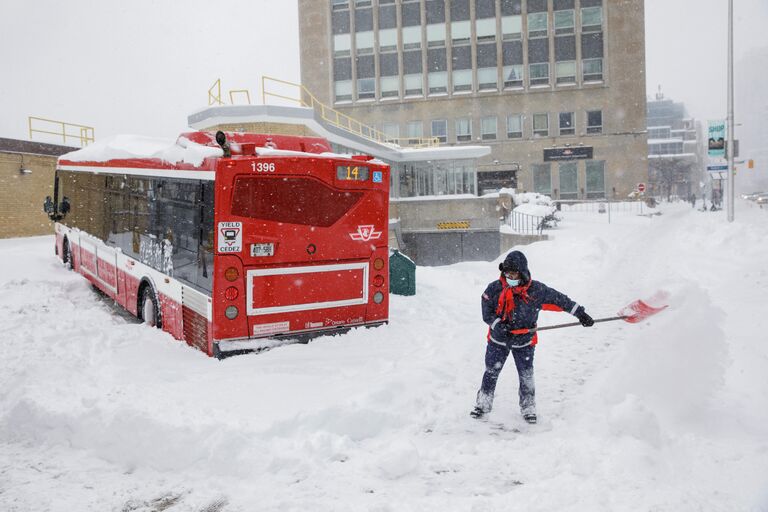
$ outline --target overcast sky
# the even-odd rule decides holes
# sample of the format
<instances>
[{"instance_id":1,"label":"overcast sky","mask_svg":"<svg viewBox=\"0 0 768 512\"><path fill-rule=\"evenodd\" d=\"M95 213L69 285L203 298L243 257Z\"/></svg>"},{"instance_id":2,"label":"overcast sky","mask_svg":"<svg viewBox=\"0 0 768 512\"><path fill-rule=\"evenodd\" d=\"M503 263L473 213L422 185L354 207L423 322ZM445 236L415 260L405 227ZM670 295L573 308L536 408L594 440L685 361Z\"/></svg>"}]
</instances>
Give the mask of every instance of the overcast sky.
<instances>
[{"instance_id":1,"label":"overcast sky","mask_svg":"<svg viewBox=\"0 0 768 512\"><path fill-rule=\"evenodd\" d=\"M28 139L27 118L32 115L95 127L97 139L120 133L130 133L171 138L187 128L187 115L207 105L207 90L221 77L224 90L249 88L254 103L259 102L260 76L268 75L299 81L297 0L128 0L0 0L0 137ZM686 102L692 115L702 119L724 117L726 108L726 70L727 0L646 0L647 87L650 96L660 84L666 96ZM737 60L751 48L768 47L768 0L734 0ZM46 140L37 134L34 140Z\"/></svg>"}]
</instances>

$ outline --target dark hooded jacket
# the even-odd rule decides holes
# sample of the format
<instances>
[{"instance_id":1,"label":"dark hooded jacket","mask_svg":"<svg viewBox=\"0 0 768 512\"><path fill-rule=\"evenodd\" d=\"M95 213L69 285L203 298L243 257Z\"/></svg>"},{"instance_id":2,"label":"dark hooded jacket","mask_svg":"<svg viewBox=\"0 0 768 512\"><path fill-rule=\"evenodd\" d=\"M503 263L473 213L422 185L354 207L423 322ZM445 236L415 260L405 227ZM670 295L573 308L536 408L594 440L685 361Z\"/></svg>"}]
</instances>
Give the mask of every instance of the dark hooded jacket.
<instances>
[{"instance_id":1,"label":"dark hooded jacket","mask_svg":"<svg viewBox=\"0 0 768 512\"><path fill-rule=\"evenodd\" d=\"M499 306L499 298L508 286L502 273L499 279L490 283L483 294L481 304L484 321L489 325L488 342L506 346L510 348L518 348L536 344L537 340L535 333L513 334L509 331L520 329L529 329L537 326L538 315L541 310L564 311L576 316L583 308L564 294L537 281L532 280L525 256L520 251L511 251L500 266L503 271L515 270L521 273L521 285L514 288L517 293L513 293L514 307L507 317L503 319L504 313Z\"/></svg>"}]
</instances>

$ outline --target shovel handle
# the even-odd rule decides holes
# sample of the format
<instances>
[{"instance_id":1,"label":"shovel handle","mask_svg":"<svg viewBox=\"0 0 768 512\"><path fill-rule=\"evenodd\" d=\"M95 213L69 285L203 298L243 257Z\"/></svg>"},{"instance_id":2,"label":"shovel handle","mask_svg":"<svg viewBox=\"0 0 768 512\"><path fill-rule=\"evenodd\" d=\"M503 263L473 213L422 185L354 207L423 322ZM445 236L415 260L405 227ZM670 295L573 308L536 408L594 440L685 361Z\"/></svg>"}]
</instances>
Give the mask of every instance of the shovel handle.
<instances>
[{"instance_id":1,"label":"shovel handle","mask_svg":"<svg viewBox=\"0 0 768 512\"><path fill-rule=\"evenodd\" d=\"M542 327L519 329L512 330L510 334L524 334L531 333L539 331L563 328L568 327L581 325L581 322L571 322L573 323L568 323ZM611 317L598 319L594 319L595 323L612 321L621 320L628 318L628 316L617 316Z\"/></svg>"}]
</instances>

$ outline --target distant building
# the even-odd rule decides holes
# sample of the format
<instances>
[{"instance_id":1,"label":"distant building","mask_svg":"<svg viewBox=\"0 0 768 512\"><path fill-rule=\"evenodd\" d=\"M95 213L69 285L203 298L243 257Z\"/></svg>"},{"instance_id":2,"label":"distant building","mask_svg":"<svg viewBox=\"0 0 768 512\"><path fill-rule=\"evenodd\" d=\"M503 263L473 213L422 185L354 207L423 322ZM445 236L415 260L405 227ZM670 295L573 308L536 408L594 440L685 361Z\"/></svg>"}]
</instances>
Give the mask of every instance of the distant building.
<instances>
[{"instance_id":1,"label":"distant building","mask_svg":"<svg viewBox=\"0 0 768 512\"><path fill-rule=\"evenodd\" d=\"M653 100L649 100L647 104L649 181L646 195L668 197L675 196L687 199L692 193L700 196L700 182L708 188L709 177L705 175L706 169L706 149L701 122L690 117L684 104L667 98L659 91Z\"/></svg>"},{"instance_id":2,"label":"distant building","mask_svg":"<svg viewBox=\"0 0 768 512\"><path fill-rule=\"evenodd\" d=\"M484 144L491 147L491 154L477 161L478 195L507 187L547 194L560 199L623 198L647 178L644 7L640 0L379 0L299 0L302 83L322 102L386 133L390 139L404 145L424 137L435 137L444 145ZM407 164L393 167L393 175L401 186L395 195L411 195L411 182L428 180L430 169L415 169ZM451 193L440 180L432 180L429 186L416 192L421 196Z\"/></svg>"}]
</instances>

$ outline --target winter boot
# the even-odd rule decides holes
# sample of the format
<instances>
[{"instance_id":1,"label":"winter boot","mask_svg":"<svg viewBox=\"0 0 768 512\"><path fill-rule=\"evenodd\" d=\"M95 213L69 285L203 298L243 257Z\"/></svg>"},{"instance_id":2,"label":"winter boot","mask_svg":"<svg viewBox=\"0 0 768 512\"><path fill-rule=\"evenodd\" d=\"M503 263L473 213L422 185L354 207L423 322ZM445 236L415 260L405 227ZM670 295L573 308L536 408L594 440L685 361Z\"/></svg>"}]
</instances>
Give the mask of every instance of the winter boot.
<instances>
[{"instance_id":1,"label":"winter boot","mask_svg":"<svg viewBox=\"0 0 768 512\"><path fill-rule=\"evenodd\" d=\"M486 393L481 390L477 392L476 405L470 415L474 418L479 419L491 411L494 397L493 393Z\"/></svg>"},{"instance_id":2,"label":"winter boot","mask_svg":"<svg viewBox=\"0 0 768 512\"><path fill-rule=\"evenodd\" d=\"M537 422L537 415L534 413L527 413L529 414L524 414L523 417L526 422L530 424L536 424Z\"/></svg>"}]
</instances>

